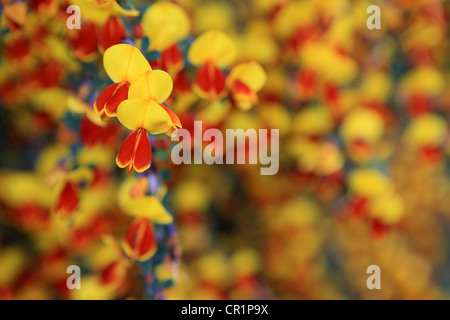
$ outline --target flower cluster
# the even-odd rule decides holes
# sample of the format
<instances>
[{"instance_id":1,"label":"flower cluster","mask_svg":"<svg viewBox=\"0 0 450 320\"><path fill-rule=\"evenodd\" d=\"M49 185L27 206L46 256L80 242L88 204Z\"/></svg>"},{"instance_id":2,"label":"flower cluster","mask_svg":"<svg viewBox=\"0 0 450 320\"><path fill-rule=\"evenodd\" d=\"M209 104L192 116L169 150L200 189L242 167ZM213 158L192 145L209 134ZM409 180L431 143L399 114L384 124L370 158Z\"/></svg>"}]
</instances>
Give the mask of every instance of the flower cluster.
<instances>
[{"instance_id":1,"label":"flower cluster","mask_svg":"<svg viewBox=\"0 0 450 320\"><path fill-rule=\"evenodd\" d=\"M107 87L98 97L94 104L94 109L103 119L115 117L127 128L134 131L127 137L119 151L116 160L118 166L122 168L126 167L129 174L134 170L141 173L151 166L151 146L149 137L146 132L153 134L165 133L172 129L181 127L180 121L173 111L164 105L172 90L173 84L169 74L161 70L152 70L147 60L137 48L128 44L117 44L107 49L103 57L105 69L108 75L115 83Z\"/></svg>"},{"instance_id":2,"label":"flower cluster","mask_svg":"<svg viewBox=\"0 0 450 320\"><path fill-rule=\"evenodd\" d=\"M0 6L0 130L0 299L193 299L324 299L357 298L408 299L439 298L448 296L445 236L450 216L449 142L450 88L448 22L445 1L291 0L220 1L208 0L147 1L141 0L4 0ZM171 160L171 133L182 128L194 135L194 121L202 120L204 129L279 129L279 172L272 176L262 176L258 165L175 165ZM381 266L384 290L366 290L367 266ZM82 290L68 290L66 269L73 264L82 269ZM374 4L381 6L382 29L367 29L367 8ZM80 29L68 29L69 4L80 8ZM245 145L235 145L249 158L256 150Z\"/></svg>"},{"instance_id":3,"label":"flower cluster","mask_svg":"<svg viewBox=\"0 0 450 320\"><path fill-rule=\"evenodd\" d=\"M35 1L8 1L1 6L2 57L0 67L0 86L2 111L5 115L5 155L0 174L2 230L0 262L4 275L0 281L0 298L112 298L131 297L163 298L163 288L172 284L166 277L177 273L180 256L180 248L173 216L167 205L169 171L167 166L171 132L182 127L180 119L170 106L182 111L203 97L211 101L236 101L236 105L249 108L259 100L256 94L265 82L265 73L259 64L253 61L230 68L236 57L237 47L226 34L217 30L206 31L193 42L190 17L185 9L171 2L139 3L136 7L113 0L103 1ZM65 285L66 267L74 263L83 269L83 291L70 291ZM68 22L72 18L66 9L73 4L79 7L80 29L70 29ZM16 238L21 231L33 239L31 249ZM126 168L129 177L125 179L115 166L115 162L119 168ZM138 275L146 287L132 285ZM17 142L18 153L10 152ZM200 89L198 97L193 91L198 85ZM35 258L27 260L29 249ZM251 79L256 69L258 79ZM196 56L199 49L204 58ZM220 57L227 51L229 58ZM205 39L214 41L205 45Z\"/></svg>"}]
</instances>

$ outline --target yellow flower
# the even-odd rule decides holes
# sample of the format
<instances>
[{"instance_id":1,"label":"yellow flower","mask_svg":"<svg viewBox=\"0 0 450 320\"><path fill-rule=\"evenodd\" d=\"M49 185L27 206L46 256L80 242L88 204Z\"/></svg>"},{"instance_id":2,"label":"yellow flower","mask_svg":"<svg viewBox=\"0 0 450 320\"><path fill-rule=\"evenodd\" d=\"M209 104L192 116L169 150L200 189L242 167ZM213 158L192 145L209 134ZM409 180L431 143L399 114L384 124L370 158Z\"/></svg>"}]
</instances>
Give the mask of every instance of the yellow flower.
<instances>
[{"instance_id":1,"label":"yellow flower","mask_svg":"<svg viewBox=\"0 0 450 320\"><path fill-rule=\"evenodd\" d=\"M448 132L448 128L445 120L441 117L437 115L433 114L424 115L413 120L409 125L406 131L404 136L406 141L410 146L414 148L418 148L426 146L437 146L444 143L446 136Z\"/></svg>"},{"instance_id":2,"label":"yellow flower","mask_svg":"<svg viewBox=\"0 0 450 320\"><path fill-rule=\"evenodd\" d=\"M143 14L142 23L145 35L150 39L150 50L154 50L163 51L188 36L190 29L190 21L185 11L181 7L169 2L159 2L151 5Z\"/></svg>"},{"instance_id":3,"label":"yellow flower","mask_svg":"<svg viewBox=\"0 0 450 320\"><path fill-rule=\"evenodd\" d=\"M129 215L140 218L145 218L159 224L169 224L173 222L173 218L166 210L157 197L145 195L145 192L148 186L148 180L145 178L138 179L130 177L122 183L119 192L119 205L123 212Z\"/></svg>"}]
</instances>

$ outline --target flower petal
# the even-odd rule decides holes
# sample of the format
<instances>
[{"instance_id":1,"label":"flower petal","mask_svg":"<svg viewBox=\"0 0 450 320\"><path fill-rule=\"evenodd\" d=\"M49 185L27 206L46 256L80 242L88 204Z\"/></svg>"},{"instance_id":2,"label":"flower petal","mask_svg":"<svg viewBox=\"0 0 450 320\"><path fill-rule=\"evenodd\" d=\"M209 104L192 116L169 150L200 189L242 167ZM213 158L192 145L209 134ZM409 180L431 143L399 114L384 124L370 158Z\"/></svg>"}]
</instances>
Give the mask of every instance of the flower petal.
<instances>
[{"instance_id":1,"label":"flower petal","mask_svg":"<svg viewBox=\"0 0 450 320\"><path fill-rule=\"evenodd\" d=\"M104 55L103 60L104 67L106 72L112 81L117 82L126 81L131 82L142 74L151 70L150 64L140 51L140 50L133 46L128 44L117 44L107 49Z\"/></svg>"},{"instance_id":2,"label":"flower petal","mask_svg":"<svg viewBox=\"0 0 450 320\"><path fill-rule=\"evenodd\" d=\"M151 99L161 103L165 101L170 95L172 91L173 87L173 83L172 79L169 74L161 70L151 70L142 75L133 81L130 86L130 89L128 94L128 98L140 98Z\"/></svg>"},{"instance_id":3,"label":"flower petal","mask_svg":"<svg viewBox=\"0 0 450 320\"><path fill-rule=\"evenodd\" d=\"M148 135L143 128L139 128L139 129L131 133L125 140L122 145L116 158L117 165L121 168L127 167L128 173L130 173L133 169L137 172L142 172L146 170L150 167L151 163L151 159L152 153L150 140Z\"/></svg>"},{"instance_id":4,"label":"flower petal","mask_svg":"<svg viewBox=\"0 0 450 320\"><path fill-rule=\"evenodd\" d=\"M136 259L140 261L145 261L149 259L156 251L157 247L153 226L149 220L145 219L136 219L131 226L127 232L123 241L123 248L126 254L131 258Z\"/></svg>"},{"instance_id":5,"label":"flower petal","mask_svg":"<svg viewBox=\"0 0 450 320\"><path fill-rule=\"evenodd\" d=\"M131 133L124 141L121 146L117 155L116 160L117 165L121 168L127 167L132 161L136 143L138 132L138 130L136 130Z\"/></svg>"},{"instance_id":6,"label":"flower petal","mask_svg":"<svg viewBox=\"0 0 450 320\"><path fill-rule=\"evenodd\" d=\"M166 71L172 76L174 76L178 74L178 72L184 68L184 59L182 54L179 48L178 44L173 45L162 52L160 60L161 68Z\"/></svg>"},{"instance_id":7,"label":"flower petal","mask_svg":"<svg viewBox=\"0 0 450 320\"><path fill-rule=\"evenodd\" d=\"M258 102L258 95L253 90L240 80L237 80L233 82L231 90L232 92L233 97L238 107L242 110L247 110L251 108L254 104Z\"/></svg>"},{"instance_id":8,"label":"flower petal","mask_svg":"<svg viewBox=\"0 0 450 320\"><path fill-rule=\"evenodd\" d=\"M169 115L172 121L174 127L180 128L182 127L181 122L177 115L169 108L161 104L161 106Z\"/></svg>"},{"instance_id":9,"label":"flower petal","mask_svg":"<svg viewBox=\"0 0 450 320\"><path fill-rule=\"evenodd\" d=\"M227 83L230 88L232 84L236 79L242 82L252 90L257 93L264 85L266 81L266 74L263 68L257 62L252 61L245 63L241 63L235 66L231 71L227 79Z\"/></svg>"},{"instance_id":10,"label":"flower petal","mask_svg":"<svg viewBox=\"0 0 450 320\"><path fill-rule=\"evenodd\" d=\"M74 52L75 56L83 61L91 61L95 59L98 54L97 45L97 25L92 22L83 23L83 27L79 29L72 29L68 31L70 36L69 40L72 48Z\"/></svg>"},{"instance_id":11,"label":"flower petal","mask_svg":"<svg viewBox=\"0 0 450 320\"><path fill-rule=\"evenodd\" d=\"M126 277L127 274L126 269L124 265L118 261L113 261L100 271L100 282L102 285L115 288L120 286L123 282Z\"/></svg>"},{"instance_id":12,"label":"flower petal","mask_svg":"<svg viewBox=\"0 0 450 320\"><path fill-rule=\"evenodd\" d=\"M225 77L222 71L211 63L206 63L199 69L195 78L193 87L195 92L201 97L205 99L209 99L214 100L223 97L225 94Z\"/></svg>"},{"instance_id":13,"label":"flower petal","mask_svg":"<svg viewBox=\"0 0 450 320\"><path fill-rule=\"evenodd\" d=\"M160 224L169 224L173 222L173 217L169 214L165 208L157 198L153 196L146 196L136 199L132 199L126 203L127 207L127 212L132 215L137 217L149 219L155 223Z\"/></svg>"},{"instance_id":14,"label":"flower petal","mask_svg":"<svg viewBox=\"0 0 450 320\"><path fill-rule=\"evenodd\" d=\"M114 83L103 90L101 94L99 95L94 103L94 108L96 112L100 114L100 113L104 112L104 107L107 101L110 100L114 93L117 87L120 83Z\"/></svg>"},{"instance_id":15,"label":"flower petal","mask_svg":"<svg viewBox=\"0 0 450 320\"><path fill-rule=\"evenodd\" d=\"M115 117L116 115L117 109L119 105L122 101L126 100L128 96L129 84L128 82L121 82L117 89L113 95L110 100L107 101L104 108L105 112L108 117Z\"/></svg>"},{"instance_id":16,"label":"flower petal","mask_svg":"<svg viewBox=\"0 0 450 320\"><path fill-rule=\"evenodd\" d=\"M191 46L188 52L188 60L194 65L200 66L209 61L220 67L225 67L231 64L236 59L237 53L236 47L232 40L223 32L219 30L211 30L200 35Z\"/></svg>"},{"instance_id":17,"label":"flower petal","mask_svg":"<svg viewBox=\"0 0 450 320\"><path fill-rule=\"evenodd\" d=\"M170 2L159 2L151 5L144 13L142 19L145 34L151 39L151 50L155 50L162 51L172 45L188 36L190 29L190 23L189 18L185 11L180 7Z\"/></svg>"},{"instance_id":18,"label":"flower petal","mask_svg":"<svg viewBox=\"0 0 450 320\"><path fill-rule=\"evenodd\" d=\"M140 98L136 98L132 99L127 99L120 104L117 110L117 116L119 121L126 127L131 130L134 130L141 127L143 128L152 134L159 134L167 132L172 126L172 120L170 116L161 105L154 101Z\"/></svg>"},{"instance_id":19,"label":"flower petal","mask_svg":"<svg viewBox=\"0 0 450 320\"><path fill-rule=\"evenodd\" d=\"M115 16L110 16L106 22L104 23L99 32L98 39L99 46L101 52L103 52L112 46L121 43L122 39L126 37L126 32L121 20Z\"/></svg>"},{"instance_id":20,"label":"flower petal","mask_svg":"<svg viewBox=\"0 0 450 320\"><path fill-rule=\"evenodd\" d=\"M151 161L152 153L150 139L147 133L143 130L141 130L137 137L136 146L133 159L133 166L136 172L142 172L148 169L151 165Z\"/></svg>"},{"instance_id":21,"label":"flower petal","mask_svg":"<svg viewBox=\"0 0 450 320\"><path fill-rule=\"evenodd\" d=\"M57 202L55 208L55 213L60 216L66 217L72 214L78 208L79 202L79 196L77 188L70 182L66 182L60 194Z\"/></svg>"}]
</instances>

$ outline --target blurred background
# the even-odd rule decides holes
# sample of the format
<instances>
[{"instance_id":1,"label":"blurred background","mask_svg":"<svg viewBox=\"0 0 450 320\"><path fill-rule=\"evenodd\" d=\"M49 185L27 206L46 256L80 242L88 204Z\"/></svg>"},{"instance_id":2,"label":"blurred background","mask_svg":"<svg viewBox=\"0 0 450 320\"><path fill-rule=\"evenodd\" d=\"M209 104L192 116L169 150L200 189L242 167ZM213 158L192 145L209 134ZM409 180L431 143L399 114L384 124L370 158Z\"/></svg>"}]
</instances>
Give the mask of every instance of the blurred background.
<instances>
[{"instance_id":1,"label":"blurred background","mask_svg":"<svg viewBox=\"0 0 450 320\"><path fill-rule=\"evenodd\" d=\"M450 107L449 0L336 0L172 1L90 0L68 1L50 0L8 1L1 3L0 78L1 133L0 138L0 299L448 299L450 292L450 231L449 126ZM120 42L137 46L153 67L168 71L175 85L167 104L179 116L182 126L192 132L194 120L203 120L203 129L279 129L279 172L271 176L260 175L260 165L173 165L169 154L173 145L167 135L152 136L152 166L148 171L129 175L115 164L115 157L128 132L115 118L104 124L93 108L94 101L111 82L103 69L102 56L106 49ZM204 96L197 91L199 66L193 60L191 46L202 33L218 28L233 41L224 52L236 50L235 60L219 68L227 80L236 65L256 61L265 71L253 80L241 76L252 94L241 99L230 79L222 96ZM82 290L69 290L66 285L68 265L80 265ZM381 272L381 290L369 290L366 285L369 265L379 265ZM67 7L73 3L81 9L81 29L67 29ZM381 9L381 29L368 29L368 7L375 4ZM151 222L142 242L136 243L137 218ZM156 248L149 259L133 258L125 249L128 243L135 251ZM264 83L256 90L251 81Z\"/></svg>"}]
</instances>

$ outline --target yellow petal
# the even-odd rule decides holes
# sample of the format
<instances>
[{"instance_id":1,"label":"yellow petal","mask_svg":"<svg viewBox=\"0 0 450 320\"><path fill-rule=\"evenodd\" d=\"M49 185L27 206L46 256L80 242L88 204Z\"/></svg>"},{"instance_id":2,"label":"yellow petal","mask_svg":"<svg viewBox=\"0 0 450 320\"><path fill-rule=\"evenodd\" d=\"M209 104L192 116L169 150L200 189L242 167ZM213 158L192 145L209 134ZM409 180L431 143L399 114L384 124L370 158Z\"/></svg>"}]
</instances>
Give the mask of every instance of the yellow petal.
<instances>
[{"instance_id":1,"label":"yellow petal","mask_svg":"<svg viewBox=\"0 0 450 320\"><path fill-rule=\"evenodd\" d=\"M127 17L135 17L139 16L139 11L137 10L126 10L121 7L115 0L109 1L106 5L110 4L112 11L117 14L120 15Z\"/></svg>"},{"instance_id":2,"label":"yellow petal","mask_svg":"<svg viewBox=\"0 0 450 320\"><path fill-rule=\"evenodd\" d=\"M113 82L119 82L126 81L131 82L144 73L151 70L150 64L140 51L140 50L133 46L128 44L119 44L112 46L106 50L103 58L103 62L105 70L108 75Z\"/></svg>"},{"instance_id":3,"label":"yellow petal","mask_svg":"<svg viewBox=\"0 0 450 320\"><path fill-rule=\"evenodd\" d=\"M444 76L440 70L436 68L428 67L421 67L411 71L406 75L402 81L402 85L405 91L422 93L428 95L437 95L442 92L445 88L445 80Z\"/></svg>"},{"instance_id":4,"label":"yellow petal","mask_svg":"<svg viewBox=\"0 0 450 320\"><path fill-rule=\"evenodd\" d=\"M385 223L390 224L396 223L404 217L405 213L405 205L404 201L400 195L392 191L388 191L381 194L373 199L369 204L370 208L370 215L375 218L379 219Z\"/></svg>"},{"instance_id":5,"label":"yellow petal","mask_svg":"<svg viewBox=\"0 0 450 320\"><path fill-rule=\"evenodd\" d=\"M257 62L251 61L252 62L241 63L237 65L232 69L228 78L227 79L227 84L229 88L233 82L233 81L238 80L242 81L246 85L255 92L258 92L264 85L266 81L266 74L263 68Z\"/></svg>"},{"instance_id":6,"label":"yellow petal","mask_svg":"<svg viewBox=\"0 0 450 320\"><path fill-rule=\"evenodd\" d=\"M334 125L333 120L330 109L324 106L307 106L294 115L292 129L294 133L299 133L305 135L325 135L332 131Z\"/></svg>"},{"instance_id":7,"label":"yellow petal","mask_svg":"<svg viewBox=\"0 0 450 320\"><path fill-rule=\"evenodd\" d=\"M69 290L69 295L70 299L77 300L108 300L114 297L113 293L110 288L106 287L107 286L102 285L98 275L87 275L82 277L81 278L81 288L83 289L77 290Z\"/></svg>"},{"instance_id":8,"label":"yellow petal","mask_svg":"<svg viewBox=\"0 0 450 320\"><path fill-rule=\"evenodd\" d=\"M342 124L340 129L340 133L343 139L348 142L354 139L364 140L365 142L374 143L379 140L382 136L384 132L384 124L381 116L377 113L368 109L360 108L353 111L346 116Z\"/></svg>"},{"instance_id":9,"label":"yellow petal","mask_svg":"<svg viewBox=\"0 0 450 320\"><path fill-rule=\"evenodd\" d=\"M2 250L0 253L0 267L2 271L0 274L0 282L2 286L6 286L13 285L14 281L18 278L23 270L27 264L27 257L23 248L15 245L10 245L2 248Z\"/></svg>"},{"instance_id":10,"label":"yellow petal","mask_svg":"<svg viewBox=\"0 0 450 320\"><path fill-rule=\"evenodd\" d=\"M167 211L156 196L145 196L145 189L142 196L132 197L133 189L141 182L135 178L129 177L124 181L120 187L118 200L120 208L127 214L135 217L146 218L156 223L163 224L168 224L173 222L173 218Z\"/></svg>"},{"instance_id":11,"label":"yellow petal","mask_svg":"<svg viewBox=\"0 0 450 320\"><path fill-rule=\"evenodd\" d=\"M77 167L79 168L73 170L68 173L67 174L67 179L73 182L79 183L83 181L90 182L92 181L93 177L93 171L88 167Z\"/></svg>"},{"instance_id":12,"label":"yellow petal","mask_svg":"<svg viewBox=\"0 0 450 320\"><path fill-rule=\"evenodd\" d=\"M172 223L173 219L171 215L167 211L157 198L152 196L147 196L141 198L133 199L127 203L127 213L136 217L147 218L155 223L162 224L167 224Z\"/></svg>"},{"instance_id":13,"label":"yellow petal","mask_svg":"<svg viewBox=\"0 0 450 320\"><path fill-rule=\"evenodd\" d=\"M159 3L152 4L145 12L142 19L142 26L143 24L145 34L149 37L151 45L149 49L162 51L188 36L190 29L190 21L185 11L175 4L168 2L157 2Z\"/></svg>"},{"instance_id":14,"label":"yellow petal","mask_svg":"<svg viewBox=\"0 0 450 320\"><path fill-rule=\"evenodd\" d=\"M192 64L199 66L208 61L213 61L216 66L225 67L231 64L236 59L237 51L236 47L232 40L223 32L219 30L211 30L200 35L191 46L188 52L188 58Z\"/></svg>"},{"instance_id":15,"label":"yellow petal","mask_svg":"<svg viewBox=\"0 0 450 320\"><path fill-rule=\"evenodd\" d=\"M447 135L448 130L446 122L442 117L435 114L430 114L421 116L413 120L408 126L405 132L404 137L406 141L410 146L415 147L419 147L428 145L435 146L444 143Z\"/></svg>"},{"instance_id":16,"label":"yellow petal","mask_svg":"<svg viewBox=\"0 0 450 320\"><path fill-rule=\"evenodd\" d=\"M70 0L69 3L80 7L80 11L83 17L87 21L91 21L99 25L103 25L108 18L112 15L118 15L126 17L135 17L139 16L139 10L126 10L121 7L115 0L103 1L96 1L86 0L82 1L78 0ZM57 0L53 2L58 3Z\"/></svg>"},{"instance_id":17,"label":"yellow petal","mask_svg":"<svg viewBox=\"0 0 450 320\"><path fill-rule=\"evenodd\" d=\"M348 180L349 188L353 193L364 196L370 198L374 197L388 191L392 191L392 183L384 174L379 171L375 169L354 169L349 175Z\"/></svg>"},{"instance_id":18,"label":"yellow petal","mask_svg":"<svg viewBox=\"0 0 450 320\"><path fill-rule=\"evenodd\" d=\"M151 99L160 103L164 102L169 96L172 90L173 86L173 82L169 74L161 70L152 70L147 72L139 77L131 83L128 94L128 99L139 98Z\"/></svg>"},{"instance_id":19,"label":"yellow petal","mask_svg":"<svg viewBox=\"0 0 450 320\"><path fill-rule=\"evenodd\" d=\"M124 126L130 130L134 130L141 127L143 128L152 134L160 134L168 131L172 125L172 121L168 113L155 101L141 98L135 98L123 101L119 106L117 112L117 118Z\"/></svg>"},{"instance_id":20,"label":"yellow petal","mask_svg":"<svg viewBox=\"0 0 450 320\"><path fill-rule=\"evenodd\" d=\"M45 207L49 207L51 203L51 189L46 186L42 178L30 172L20 171L15 172L1 171L0 174L0 188L2 191L0 194L0 200L10 206L19 207L26 203L35 203Z\"/></svg>"}]
</instances>

